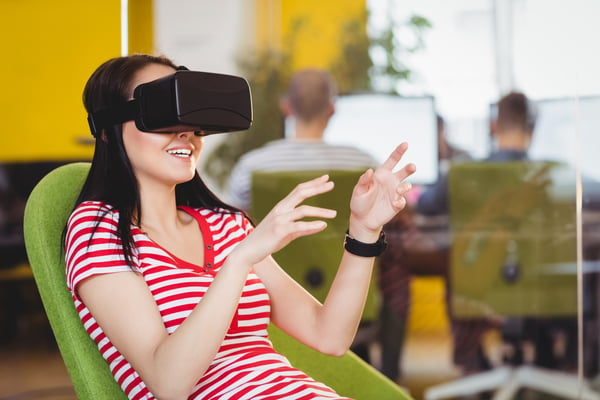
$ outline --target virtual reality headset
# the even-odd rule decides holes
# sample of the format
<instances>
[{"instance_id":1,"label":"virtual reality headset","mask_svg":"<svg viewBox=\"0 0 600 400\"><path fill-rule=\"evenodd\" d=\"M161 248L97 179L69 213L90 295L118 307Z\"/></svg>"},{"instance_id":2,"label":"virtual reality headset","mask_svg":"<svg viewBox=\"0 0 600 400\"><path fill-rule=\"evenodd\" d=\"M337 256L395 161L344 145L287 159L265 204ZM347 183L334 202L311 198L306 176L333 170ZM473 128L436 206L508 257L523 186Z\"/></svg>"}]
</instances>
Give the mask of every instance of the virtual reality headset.
<instances>
[{"instance_id":1,"label":"virtual reality headset","mask_svg":"<svg viewBox=\"0 0 600 400\"><path fill-rule=\"evenodd\" d=\"M245 130L250 127L252 120L252 105L249 85L245 79L237 76L185 70L178 70L173 74L138 86L134 89L133 100L88 114L88 121L92 134L96 137L106 128L129 121L134 120L137 128L142 131L156 133L167 133L189 131L201 132L202 135Z\"/></svg>"}]
</instances>

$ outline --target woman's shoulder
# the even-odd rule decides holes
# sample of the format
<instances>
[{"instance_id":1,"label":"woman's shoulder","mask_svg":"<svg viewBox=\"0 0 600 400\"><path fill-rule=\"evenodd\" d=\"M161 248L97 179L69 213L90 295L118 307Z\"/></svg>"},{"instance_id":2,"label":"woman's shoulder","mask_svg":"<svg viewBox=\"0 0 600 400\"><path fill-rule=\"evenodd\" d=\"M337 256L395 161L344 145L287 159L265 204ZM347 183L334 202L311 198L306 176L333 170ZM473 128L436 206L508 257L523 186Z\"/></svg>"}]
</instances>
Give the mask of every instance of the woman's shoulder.
<instances>
[{"instance_id":1,"label":"woman's shoulder","mask_svg":"<svg viewBox=\"0 0 600 400\"><path fill-rule=\"evenodd\" d=\"M118 221L118 211L112 206L104 202L98 201L85 201L81 203L74 209L69 218L69 225L80 222L100 222L106 220L114 221L114 222Z\"/></svg>"},{"instance_id":2,"label":"woman's shoulder","mask_svg":"<svg viewBox=\"0 0 600 400\"><path fill-rule=\"evenodd\" d=\"M83 201L73 210L72 214L81 213L91 213L95 212L104 214L107 213L114 213L118 214L116 208L107 203L100 201Z\"/></svg>"}]
</instances>

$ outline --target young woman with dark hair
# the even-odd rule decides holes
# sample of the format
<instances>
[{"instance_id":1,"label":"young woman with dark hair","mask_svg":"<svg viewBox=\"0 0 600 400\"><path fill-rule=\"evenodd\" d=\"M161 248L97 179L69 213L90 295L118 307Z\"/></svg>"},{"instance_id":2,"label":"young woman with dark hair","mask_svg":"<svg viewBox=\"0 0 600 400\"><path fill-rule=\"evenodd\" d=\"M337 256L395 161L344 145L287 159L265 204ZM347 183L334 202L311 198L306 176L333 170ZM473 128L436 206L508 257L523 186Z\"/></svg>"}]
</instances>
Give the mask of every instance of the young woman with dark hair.
<instances>
[{"instance_id":1,"label":"young woman with dark hair","mask_svg":"<svg viewBox=\"0 0 600 400\"><path fill-rule=\"evenodd\" d=\"M125 394L134 399L341 399L334 391L291 366L284 356L276 352L268 339L267 326L270 321L312 348L327 354L343 355L351 344L361 317L373 266L373 248L381 248L381 227L406 205L403 196L411 187L404 180L416 170L411 163L393 172L408 146L401 143L379 169L366 171L356 184L350 205L349 236L335 281L324 304L319 303L285 273L270 256L294 239L323 230L335 211L300 204L307 198L332 190L333 184L326 175L301 184L277 204L255 228L242 212L220 201L201 180L196 167L203 144L202 132L149 133L138 130L131 120L98 133L91 169L66 228L65 241L68 286L85 328L95 342ZM114 58L101 65L90 78L83 94L88 113L131 100L135 86L173 74L178 67L166 58L142 55Z\"/></svg>"}]
</instances>

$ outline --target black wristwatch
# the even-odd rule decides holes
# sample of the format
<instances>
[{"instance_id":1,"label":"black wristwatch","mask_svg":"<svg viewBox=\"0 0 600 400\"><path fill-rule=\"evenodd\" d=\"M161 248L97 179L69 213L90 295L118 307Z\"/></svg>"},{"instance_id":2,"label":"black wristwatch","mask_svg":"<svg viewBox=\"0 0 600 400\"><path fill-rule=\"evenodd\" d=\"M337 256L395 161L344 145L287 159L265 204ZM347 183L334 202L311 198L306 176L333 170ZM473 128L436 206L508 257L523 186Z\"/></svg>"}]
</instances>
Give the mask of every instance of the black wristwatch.
<instances>
[{"instance_id":1,"label":"black wristwatch","mask_svg":"<svg viewBox=\"0 0 600 400\"><path fill-rule=\"evenodd\" d=\"M373 243L365 243L353 238L349 233L349 230L347 230L345 236L344 242L344 246L345 250L354 255L365 257L376 257L381 255L386 248L387 244L384 231L382 230L379 237L377 241Z\"/></svg>"}]
</instances>

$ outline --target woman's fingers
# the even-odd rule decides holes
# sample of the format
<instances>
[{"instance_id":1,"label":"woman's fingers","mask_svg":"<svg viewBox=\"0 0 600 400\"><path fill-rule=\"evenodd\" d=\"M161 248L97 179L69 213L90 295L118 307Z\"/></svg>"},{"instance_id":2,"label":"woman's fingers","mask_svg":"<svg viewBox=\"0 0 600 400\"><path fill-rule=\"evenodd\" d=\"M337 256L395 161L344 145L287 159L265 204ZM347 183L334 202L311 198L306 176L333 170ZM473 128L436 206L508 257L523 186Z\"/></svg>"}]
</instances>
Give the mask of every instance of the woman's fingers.
<instances>
[{"instance_id":1,"label":"woman's fingers","mask_svg":"<svg viewBox=\"0 0 600 400\"><path fill-rule=\"evenodd\" d=\"M336 210L301 204L306 199L333 190L334 184L329 179L329 175L324 175L312 180L299 184L268 213L238 249L246 254L251 263L255 263L267 256L276 252L297 238L317 233L325 229L328 224L322 219L330 219L336 216Z\"/></svg>"},{"instance_id":2,"label":"woman's fingers","mask_svg":"<svg viewBox=\"0 0 600 400\"><path fill-rule=\"evenodd\" d=\"M398 163L406 152L408 148L408 142L403 142L394 149L394 150L382 165L381 168L389 170L393 170Z\"/></svg>"},{"instance_id":3,"label":"woman's fingers","mask_svg":"<svg viewBox=\"0 0 600 400\"><path fill-rule=\"evenodd\" d=\"M327 223L321 219L328 218L326 219L334 218L336 214L335 210L318 207L303 205L289 209L285 209L282 207L273 209L258 225L251 234L252 238L257 238L257 246L253 246L253 251L260 254L253 259L258 260L269 254L276 252L293 240L300 237L309 235L320 232L327 227Z\"/></svg>"},{"instance_id":4,"label":"woman's fingers","mask_svg":"<svg viewBox=\"0 0 600 400\"><path fill-rule=\"evenodd\" d=\"M395 209L399 210L405 207L406 203L405 195L410 191L412 187L411 183L405 181L396 186L394 195L392 196L391 201L392 205Z\"/></svg>"},{"instance_id":5,"label":"woman's fingers","mask_svg":"<svg viewBox=\"0 0 600 400\"><path fill-rule=\"evenodd\" d=\"M313 221L296 221L294 224L294 229L291 233L291 240L304 236L306 236L317 233L323 230L327 227L327 222L320 220L315 220Z\"/></svg>"},{"instance_id":6,"label":"woman's fingers","mask_svg":"<svg viewBox=\"0 0 600 400\"><path fill-rule=\"evenodd\" d=\"M405 141L395 148L388 158L381 166L377 171L383 171L379 174L390 172L394 169L401 160L408 149L408 145ZM416 171L416 166L412 163L408 163L402 168L393 174L399 179L403 180L407 178L411 175Z\"/></svg>"},{"instance_id":7,"label":"woman's fingers","mask_svg":"<svg viewBox=\"0 0 600 400\"><path fill-rule=\"evenodd\" d=\"M403 168L396 172L400 180L404 180L405 179L411 175L416 171L416 165L412 163L408 163L408 164L403 167Z\"/></svg>"},{"instance_id":8,"label":"woman's fingers","mask_svg":"<svg viewBox=\"0 0 600 400\"><path fill-rule=\"evenodd\" d=\"M335 210L305 205L300 206L284 212L274 215L272 222L275 230L279 235L286 236L291 235L297 238L298 231L317 229L317 231L325 228L327 224L319 219L334 219L337 213ZM317 220L303 220L306 218L314 218Z\"/></svg>"},{"instance_id":9,"label":"woman's fingers","mask_svg":"<svg viewBox=\"0 0 600 400\"><path fill-rule=\"evenodd\" d=\"M308 198L331 191L334 187L334 183L329 180L329 175L324 175L312 180L301 183L294 188L287 196L278 203L276 207L281 207L289 209L294 208Z\"/></svg>"},{"instance_id":10,"label":"woman's fingers","mask_svg":"<svg viewBox=\"0 0 600 400\"><path fill-rule=\"evenodd\" d=\"M265 227L274 235L273 238L278 238L285 241L293 240L298 237L307 235L318 232L326 228L327 224L321 219L330 219L335 218L337 211L332 209L301 204L305 200L316 195L324 193L333 189L333 183L326 174L310 181L304 182L298 185L283 199L271 210L259 225L259 227Z\"/></svg>"},{"instance_id":11,"label":"woman's fingers","mask_svg":"<svg viewBox=\"0 0 600 400\"><path fill-rule=\"evenodd\" d=\"M374 173L373 169L370 168L362 174L359 178L357 182L356 187L360 188L369 185L373 178Z\"/></svg>"},{"instance_id":12,"label":"woman's fingers","mask_svg":"<svg viewBox=\"0 0 600 400\"><path fill-rule=\"evenodd\" d=\"M336 210L306 205L302 205L295 208L289 213L290 220L296 221L305 218L320 218L333 219L337 214Z\"/></svg>"}]
</instances>

